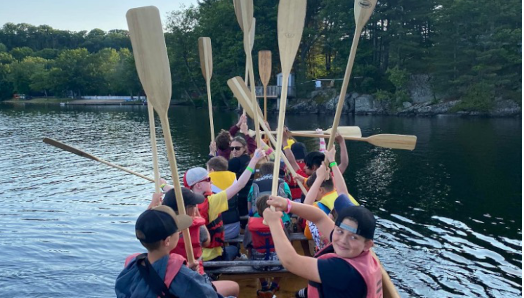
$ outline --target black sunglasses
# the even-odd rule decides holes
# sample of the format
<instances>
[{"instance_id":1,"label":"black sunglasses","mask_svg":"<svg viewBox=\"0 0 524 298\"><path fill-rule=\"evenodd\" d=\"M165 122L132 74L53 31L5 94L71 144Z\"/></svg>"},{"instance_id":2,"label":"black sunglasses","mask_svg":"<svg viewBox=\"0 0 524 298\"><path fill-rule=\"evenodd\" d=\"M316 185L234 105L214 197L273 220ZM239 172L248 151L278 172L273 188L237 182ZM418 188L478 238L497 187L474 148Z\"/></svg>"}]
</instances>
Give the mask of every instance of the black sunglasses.
<instances>
[{"instance_id":1,"label":"black sunglasses","mask_svg":"<svg viewBox=\"0 0 524 298\"><path fill-rule=\"evenodd\" d=\"M231 145L230 150L234 151L233 150L239 151L244 147L242 146L232 146Z\"/></svg>"}]
</instances>

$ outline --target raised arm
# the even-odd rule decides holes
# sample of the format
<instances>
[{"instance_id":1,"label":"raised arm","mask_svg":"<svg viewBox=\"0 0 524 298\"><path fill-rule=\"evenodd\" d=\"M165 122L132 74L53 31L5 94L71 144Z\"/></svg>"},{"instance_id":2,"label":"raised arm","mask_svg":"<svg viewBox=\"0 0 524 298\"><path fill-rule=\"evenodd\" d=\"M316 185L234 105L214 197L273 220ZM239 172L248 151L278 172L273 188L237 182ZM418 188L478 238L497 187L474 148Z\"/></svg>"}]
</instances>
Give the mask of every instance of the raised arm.
<instances>
[{"instance_id":1,"label":"raised arm","mask_svg":"<svg viewBox=\"0 0 524 298\"><path fill-rule=\"evenodd\" d=\"M320 209L311 205L307 205L297 202L289 201L291 208L289 211L301 217L314 223L322 234L329 235L334 228L334 222ZM288 200L284 198L276 196L271 196L267 202L267 204L274 207L278 211L287 211ZM264 218L266 212L264 210Z\"/></svg>"},{"instance_id":2,"label":"raised arm","mask_svg":"<svg viewBox=\"0 0 524 298\"><path fill-rule=\"evenodd\" d=\"M263 158L265 155L264 151L260 149L257 149L254 154L248 165L240 177L239 177L237 182L232 184L231 186L226 189L226 192L228 200L235 196L247 183L254 172L255 167L259 160Z\"/></svg>"},{"instance_id":3,"label":"raised arm","mask_svg":"<svg viewBox=\"0 0 524 298\"><path fill-rule=\"evenodd\" d=\"M287 145L289 137L289 131L287 127L285 127L283 134L283 142L281 143L285 144L284 149L284 153L289 162L289 163L295 171L295 172L299 170L300 168L296 161L295 157L293 153L290 148Z\"/></svg>"},{"instance_id":4,"label":"raised arm","mask_svg":"<svg viewBox=\"0 0 524 298\"><path fill-rule=\"evenodd\" d=\"M297 253L287 238L280 222L282 212L273 211L268 207L263 214L264 219L268 223L275 248L275 250L283 266L289 271L308 280L317 282L321 282L318 268L317 259L300 255Z\"/></svg>"},{"instance_id":5,"label":"raised arm","mask_svg":"<svg viewBox=\"0 0 524 298\"><path fill-rule=\"evenodd\" d=\"M303 203L307 205L311 205L315 202L316 198L321 186L325 179L327 175L327 170L325 165L323 161L321 165L316 171L315 174L316 178L308 192L306 197Z\"/></svg>"},{"instance_id":6,"label":"raised arm","mask_svg":"<svg viewBox=\"0 0 524 298\"><path fill-rule=\"evenodd\" d=\"M349 198L349 193L344 179L341 171L338 165L336 165L335 159L336 148L333 146L331 150L325 152L326 159L327 159L330 165L331 170L332 170L334 182L334 185L338 194L346 194Z\"/></svg>"},{"instance_id":7,"label":"raised arm","mask_svg":"<svg viewBox=\"0 0 524 298\"><path fill-rule=\"evenodd\" d=\"M340 165L337 165L340 171L342 175L348 167L349 163L348 151L346 145L346 143L343 137L337 132L335 140L336 140L340 147L340 152L341 156Z\"/></svg>"}]
</instances>

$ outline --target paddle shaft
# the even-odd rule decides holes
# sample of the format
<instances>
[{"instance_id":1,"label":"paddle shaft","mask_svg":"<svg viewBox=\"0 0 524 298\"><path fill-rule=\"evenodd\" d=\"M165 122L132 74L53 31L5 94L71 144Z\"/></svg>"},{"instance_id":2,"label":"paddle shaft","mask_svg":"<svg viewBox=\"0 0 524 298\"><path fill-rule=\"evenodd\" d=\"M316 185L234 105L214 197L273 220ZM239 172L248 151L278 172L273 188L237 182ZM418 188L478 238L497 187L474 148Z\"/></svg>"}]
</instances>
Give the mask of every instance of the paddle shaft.
<instances>
[{"instance_id":1,"label":"paddle shaft","mask_svg":"<svg viewBox=\"0 0 524 298\"><path fill-rule=\"evenodd\" d=\"M154 110L153 106L149 103L147 104L148 110L148 114L150 130L150 139L152 151L153 164L154 174L155 192L157 193L161 192L160 183L160 176L158 162L158 158L156 142L156 132L155 125Z\"/></svg>"},{"instance_id":2,"label":"paddle shaft","mask_svg":"<svg viewBox=\"0 0 524 298\"><path fill-rule=\"evenodd\" d=\"M214 126L213 115L213 111L211 98L210 79L211 78L206 78L206 83L208 102L209 121L210 123L210 134L211 142L213 142L215 137Z\"/></svg>"},{"instance_id":3,"label":"paddle shaft","mask_svg":"<svg viewBox=\"0 0 524 298\"><path fill-rule=\"evenodd\" d=\"M327 150L330 150L332 148L339 123L344 104L347 89L352 70L357 49L362 28L357 26L353 40L348 61L345 74L344 76L338 103L336 111L333 122L332 129L329 140L327 146Z\"/></svg>"},{"instance_id":4,"label":"paddle shaft","mask_svg":"<svg viewBox=\"0 0 524 298\"><path fill-rule=\"evenodd\" d=\"M264 84L263 87L264 106L264 120L267 121L267 84Z\"/></svg>"},{"instance_id":5,"label":"paddle shaft","mask_svg":"<svg viewBox=\"0 0 524 298\"><path fill-rule=\"evenodd\" d=\"M278 180L274 177L278 177L282 152L283 131L287 100L288 80L289 76L289 72L286 73L283 73L283 80L282 89L279 108L279 113L277 131L277 137L275 147L276 148L273 175L274 179L272 181L272 195L275 196L277 195L278 187ZM259 112L255 111L254 110L255 117Z\"/></svg>"},{"instance_id":6,"label":"paddle shaft","mask_svg":"<svg viewBox=\"0 0 524 298\"><path fill-rule=\"evenodd\" d=\"M174 188L177 205L179 214L187 214L185 209L185 205L183 199L180 182L179 180L177 164L168 120L167 113L165 114L159 115L161 121L162 129L166 146L169 163L172 175L172 180ZM186 256L189 263L194 265L195 261L193 253L193 249L190 241L185 241L184 244L187 256ZM189 229L182 230L184 239L191 239Z\"/></svg>"},{"instance_id":7,"label":"paddle shaft","mask_svg":"<svg viewBox=\"0 0 524 298\"><path fill-rule=\"evenodd\" d=\"M99 158L95 156L73 147L52 139L44 138L43 141L47 144L51 145L63 150L70 152L79 156L93 160L99 162L126 172L147 180L151 182L155 182L155 180L151 178L138 173L128 169L109 162Z\"/></svg>"}]
</instances>

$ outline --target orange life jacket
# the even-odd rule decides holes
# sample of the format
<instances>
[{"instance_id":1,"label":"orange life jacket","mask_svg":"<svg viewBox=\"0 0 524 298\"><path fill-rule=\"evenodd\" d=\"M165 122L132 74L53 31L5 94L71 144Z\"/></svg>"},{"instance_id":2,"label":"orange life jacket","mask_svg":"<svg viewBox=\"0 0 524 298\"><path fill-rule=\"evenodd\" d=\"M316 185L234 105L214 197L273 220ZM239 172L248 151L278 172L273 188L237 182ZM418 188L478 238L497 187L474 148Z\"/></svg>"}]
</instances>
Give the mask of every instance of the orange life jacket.
<instances>
[{"instance_id":1,"label":"orange life jacket","mask_svg":"<svg viewBox=\"0 0 524 298\"><path fill-rule=\"evenodd\" d=\"M193 224L189 227L189 231L191 238L191 244L193 248L193 254L196 261L202 256L202 247L200 243L200 226L205 225L205 219L201 217L193 217ZM178 242L176 247L169 253L173 254L174 253L182 256L187 258L185 247L185 243L184 239L181 234ZM204 274L204 270L202 260L200 260L200 264L199 271L200 274Z\"/></svg>"},{"instance_id":2,"label":"orange life jacket","mask_svg":"<svg viewBox=\"0 0 524 298\"><path fill-rule=\"evenodd\" d=\"M366 298L383 298L382 283L382 278L380 265L376 259L372 257L369 251L364 252L355 258L342 258L335 253L326 253L324 252L332 246L330 245L315 255L315 258L320 259L339 258L345 261L358 271L366 283L367 291ZM321 286L321 282L320 284L309 282L308 287L308 297L313 298L319 298L323 297Z\"/></svg>"},{"instance_id":3,"label":"orange life jacket","mask_svg":"<svg viewBox=\"0 0 524 298\"><path fill-rule=\"evenodd\" d=\"M171 284L173 280L180 270L181 267L186 263L186 259L183 257L177 254L170 254L164 279L164 283L169 290ZM127 257L125 261L125 265L127 268L127 266L131 261L135 260L138 255L140 255L140 253L136 253Z\"/></svg>"},{"instance_id":4,"label":"orange life jacket","mask_svg":"<svg viewBox=\"0 0 524 298\"><path fill-rule=\"evenodd\" d=\"M222 216L220 213L215 220L209 222L209 199L208 197L213 194L204 194L205 198L204 202L198 205L199 211L201 215L205 220L206 226L210 234L210 244L208 248L213 248L223 246L224 242L224 230Z\"/></svg>"}]
</instances>

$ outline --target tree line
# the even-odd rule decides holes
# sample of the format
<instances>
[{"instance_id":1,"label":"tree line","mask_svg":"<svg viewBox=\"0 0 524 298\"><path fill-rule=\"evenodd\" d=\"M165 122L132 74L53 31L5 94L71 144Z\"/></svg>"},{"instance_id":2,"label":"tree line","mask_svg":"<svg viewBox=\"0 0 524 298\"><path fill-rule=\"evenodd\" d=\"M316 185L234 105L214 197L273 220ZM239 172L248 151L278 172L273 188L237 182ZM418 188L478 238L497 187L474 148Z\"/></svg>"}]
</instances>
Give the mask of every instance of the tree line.
<instances>
[{"instance_id":1,"label":"tree line","mask_svg":"<svg viewBox=\"0 0 524 298\"><path fill-rule=\"evenodd\" d=\"M436 95L435 101L462 99L462 109L488 110L497 99L512 99L520 103L522 82L521 5L520 1L482 0L381 0L363 31L360 41L350 83L349 91L372 94L394 106L410 100L407 85L412 75L426 75ZM135 70L128 33L124 30L112 30L108 32L98 29L75 32L54 29L46 25L38 26L7 23L0 30L0 98L10 98L13 93L62 96L97 95L136 95L142 92ZM244 74L245 58L240 30L231 0L201 0L197 6L184 7L170 13L165 24L165 34L173 82L173 97L192 99L193 104L202 105L205 100L205 85L200 68L197 41L202 36L211 37L214 62L212 84L214 104L229 106L235 103L225 81L231 77ZM298 96L305 98L314 87L312 80L321 78L336 79L343 77L354 32L353 0L308 0L308 5L303 36L294 65ZM258 0L253 2L256 30L253 54L255 73L257 73L257 54L259 50L271 50L273 55L273 74L280 72L277 36L277 0Z\"/></svg>"}]
</instances>

